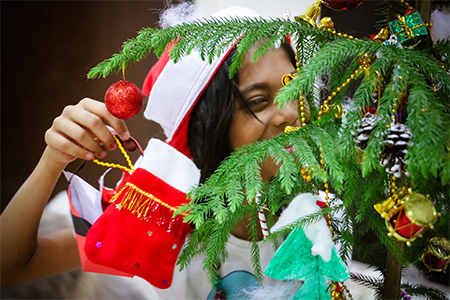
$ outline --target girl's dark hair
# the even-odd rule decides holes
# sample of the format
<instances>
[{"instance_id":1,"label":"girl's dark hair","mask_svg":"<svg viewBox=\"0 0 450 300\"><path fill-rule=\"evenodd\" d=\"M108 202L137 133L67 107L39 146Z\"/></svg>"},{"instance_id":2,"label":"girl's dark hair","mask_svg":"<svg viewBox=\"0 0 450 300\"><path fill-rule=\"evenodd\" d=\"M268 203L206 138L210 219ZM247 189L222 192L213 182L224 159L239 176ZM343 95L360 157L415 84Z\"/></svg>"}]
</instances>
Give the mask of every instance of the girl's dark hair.
<instances>
[{"instance_id":1,"label":"girl's dark hair","mask_svg":"<svg viewBox=\"0 0 450 300\"><path fill-rule=\"evenodd\" d=\"M229 132L236 106L241 103L245 104L238 89L238 74L230 81L229 74L229 69L235 49L233 49L225 59L199 98L192 110L188 130L188 145L194 162L201 172L200 182L203 183L217 169L220 164L233 150L230 145ZM295 55L293 50L288 43L283 43L281 47L285 50L292 62L295 67Z\"/></svg>"}]
</instances>

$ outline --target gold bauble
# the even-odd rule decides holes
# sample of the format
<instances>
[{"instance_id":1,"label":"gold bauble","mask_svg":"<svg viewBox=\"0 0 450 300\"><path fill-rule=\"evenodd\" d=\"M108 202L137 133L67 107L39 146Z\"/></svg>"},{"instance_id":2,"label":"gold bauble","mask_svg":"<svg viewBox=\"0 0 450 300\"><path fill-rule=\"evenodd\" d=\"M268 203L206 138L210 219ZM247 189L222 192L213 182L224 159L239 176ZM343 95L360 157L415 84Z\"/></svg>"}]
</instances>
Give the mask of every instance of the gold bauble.
<instances>
[{"instance_id":1,"label":"gold bauble","mask_svg":"<svg viewBox=\"0 0 450 300\"><path fill-rule=\"evenodd\" d=\"M321 19L319 23L318 28L323 29L330 29L334 28L334 24L333 20L329 17L325 17Z\"/></svg>"}]
</instances>

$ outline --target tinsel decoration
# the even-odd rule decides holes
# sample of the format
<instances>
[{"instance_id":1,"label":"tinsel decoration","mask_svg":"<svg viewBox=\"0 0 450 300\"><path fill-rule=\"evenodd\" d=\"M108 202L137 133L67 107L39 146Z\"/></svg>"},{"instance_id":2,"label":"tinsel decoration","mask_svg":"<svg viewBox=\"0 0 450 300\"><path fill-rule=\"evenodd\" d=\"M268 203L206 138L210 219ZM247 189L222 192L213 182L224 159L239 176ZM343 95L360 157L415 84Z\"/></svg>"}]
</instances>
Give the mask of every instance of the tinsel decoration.
<instances>
[{"instance_id":1,"label":"tinsel decoration","mask_svg":"<svg viewBox=\"0 0 450 300\"><path fill-rule=\"evenodd\" d=\"M409 177L409 174L406 168L406 163L405 156L408 152L407 147L409 142L411 138L411 132L409 128L404 124L391 124L389 131L388 139L384 142L385 148L382 154L382 158L380 164L385 167L387 172L394 175L395 177L400 178L402 173Z\"/></svg>"}]
</instances>

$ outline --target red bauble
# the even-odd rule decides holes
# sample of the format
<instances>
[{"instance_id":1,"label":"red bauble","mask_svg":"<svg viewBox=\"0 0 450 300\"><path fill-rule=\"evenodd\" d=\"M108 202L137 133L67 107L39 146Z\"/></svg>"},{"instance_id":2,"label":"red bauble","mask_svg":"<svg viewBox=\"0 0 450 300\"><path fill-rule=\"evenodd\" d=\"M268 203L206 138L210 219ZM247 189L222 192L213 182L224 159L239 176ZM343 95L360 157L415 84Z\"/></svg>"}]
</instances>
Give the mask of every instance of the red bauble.
<instances>
[{"instance_id":1,"label":"red bauble","mask_svg":"<svg viewBox=\"0 0 450 300\"><path fill-rule=\"evenodd\" d=\"M362 3L362 0L347 1L343 0L322 0L322 3L328 7L329 8L335 10L350 10L357 7L358 6Z\"/></svg>"},{"instance_id":2,"label":"red bauble","mask_svg":"<svg viewBox=\"0 0 450 300\"><path fill-rule=\"evenodd\" d=\"M141 110L143 102L143 98L142 94L140 90L136 85L132 83L127 81L121 80L111 85L106 92L104 100L107 108L110 113L114 116L120 119L127 119L131 118L137 114Z\"/></svg>"}]
</instances>

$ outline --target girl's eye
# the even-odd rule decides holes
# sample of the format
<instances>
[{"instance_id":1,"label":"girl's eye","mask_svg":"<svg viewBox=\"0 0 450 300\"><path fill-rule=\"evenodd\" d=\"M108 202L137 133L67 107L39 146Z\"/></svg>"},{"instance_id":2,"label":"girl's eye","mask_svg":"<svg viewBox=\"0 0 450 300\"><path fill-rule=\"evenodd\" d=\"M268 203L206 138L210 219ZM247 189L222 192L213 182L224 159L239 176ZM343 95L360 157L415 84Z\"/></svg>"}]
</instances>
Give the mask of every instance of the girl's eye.
<instances>
[{"instance_id":1,"label":"girl's eye","mask_svg":"<svg viewBox=\"0 0 450 300\"><path fill-rule=\"evenodd\" d=\"M266 106L268 102L267 99L263 98L259 98L255 99L249 100L245 103L247 103L247 107L253 112L258 112L264 109Z\"/></svg>"}]
</instances>

